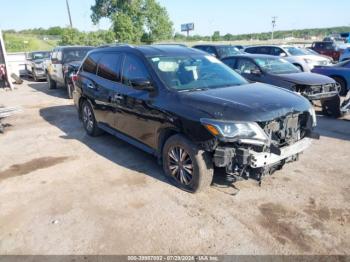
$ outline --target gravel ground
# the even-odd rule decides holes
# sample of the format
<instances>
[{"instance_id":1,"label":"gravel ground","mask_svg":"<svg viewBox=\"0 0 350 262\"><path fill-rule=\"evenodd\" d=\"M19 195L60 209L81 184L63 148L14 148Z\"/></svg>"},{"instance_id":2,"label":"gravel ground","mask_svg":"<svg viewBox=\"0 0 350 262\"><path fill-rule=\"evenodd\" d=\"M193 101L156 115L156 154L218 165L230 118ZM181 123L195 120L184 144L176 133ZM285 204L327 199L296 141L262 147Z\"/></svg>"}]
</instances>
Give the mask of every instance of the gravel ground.
<instances>
[{"instance_id":1,"label":"gravel ground","mask_svg":"<svg viewBox=\"0 0 350 262\"><path fill-rule=\"evenodd\" d=\"M318 130L322 136L300 157L300 161L287 165L283 170L265 178L260 188L255 181L241 181L234 184L235 188L211 187L208 192L194 195L182 192L167 182L154 158L123 142L108 135L97 138L87 137L77 117L77 113L71 101L67 99L63 89L48 90L46 82L36 83L27 81L12 92L0 91L0 105L11 106L22 106L23 112L5 121L11 125L0 137L0 254L308 254L350 254L350 117L336 120L320 116ZM217 182L221 176L217 173Z\"/></svg>"}]
</instances>

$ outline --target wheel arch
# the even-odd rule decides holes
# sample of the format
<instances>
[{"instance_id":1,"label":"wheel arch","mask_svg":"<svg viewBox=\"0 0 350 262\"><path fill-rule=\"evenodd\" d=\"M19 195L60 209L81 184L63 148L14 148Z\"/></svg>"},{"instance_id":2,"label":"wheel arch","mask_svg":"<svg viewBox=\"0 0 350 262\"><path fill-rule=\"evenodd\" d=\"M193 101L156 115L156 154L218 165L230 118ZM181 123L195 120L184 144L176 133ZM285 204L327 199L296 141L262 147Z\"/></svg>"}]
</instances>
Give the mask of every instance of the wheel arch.
<instances>
[{"instance_id":1,"label":"wheel arch","mask_svg":"<svg viewBox=\"0 0 350 262\"><path fill-rule=\"evenodd\" d=\"M157 151L157 155L159 163L163 162L162 161L162 152L165 144L168 139L173 136L179 134L183 134L180 130L174 127L168 127L162 129L158 132Z\"/></svg>"}]
</instances>

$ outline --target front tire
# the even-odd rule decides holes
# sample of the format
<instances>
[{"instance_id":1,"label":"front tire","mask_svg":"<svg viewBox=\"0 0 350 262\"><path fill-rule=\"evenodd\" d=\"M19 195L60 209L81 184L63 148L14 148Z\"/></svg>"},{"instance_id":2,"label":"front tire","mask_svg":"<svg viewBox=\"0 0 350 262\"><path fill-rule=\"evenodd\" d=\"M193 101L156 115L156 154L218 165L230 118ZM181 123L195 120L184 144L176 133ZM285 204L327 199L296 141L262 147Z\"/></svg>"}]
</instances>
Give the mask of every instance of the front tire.
<instances>
[{"instance_id":1,"label":"front tire","mask_svg":"<svg viewBox=\"0 0 350 262\"><path fill-rule=\"evenodd\" d=\"M89 136L93 136L94 137L98 136L102 134L102 130L99 128L98 128L96 120L94 115L93 110L89 102L85 101L82 103L81 112L83 125L86 132Z\"/></svg>"},{"instance_id":2,"label":"front tire","mask_svg":"<svg viewBox=\"0 0 350 262\"><path fill-rule=\"evenodd\" d=\"M338 95L329 99L321 101L323 114L329 116L336 118L340 117L341 116L340 103L340 98Z\"/></svg>"},{"instance_id":3,"label":"front tire","mask_svg":"<svg viewBox=\"0 0 350 262\"><path fill-rule=\"evenodd\" d=\"M38 80L38 79L34 69L32 69L32 73L33 79L36 83Z\"/></svg>"},{"instance_id":4,"label":"front tire","mask_svg":"<svg viewBox=\"0 0 350 262\"><path fill-rule=\"evenodd\" d=\"M212 182L214 170L213 169L213 164L207 152L201 150L192 142L181 135L174 135L167 140L163 148L162 156L163 158L163 169L167 178L174 184L181 189L188 192L195 193L208 189Z\"/></svg>"}]
</instances>

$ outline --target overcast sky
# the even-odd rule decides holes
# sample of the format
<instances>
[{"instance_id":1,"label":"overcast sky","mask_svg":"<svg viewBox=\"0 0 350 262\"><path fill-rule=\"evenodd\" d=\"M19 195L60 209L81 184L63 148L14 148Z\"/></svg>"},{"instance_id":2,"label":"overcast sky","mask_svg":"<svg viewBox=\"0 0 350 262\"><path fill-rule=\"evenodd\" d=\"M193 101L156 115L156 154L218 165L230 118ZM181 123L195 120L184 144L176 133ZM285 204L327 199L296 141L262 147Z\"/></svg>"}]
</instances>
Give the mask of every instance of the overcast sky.
<instances>
[{"instance_id":1,"label":"overcast sky","mask_svg":"<svg viewBox=\"0 0 350 262\"><path fill-rule=\"evenodd\" d=\"M160 4L166 7L173 22L175 31L180 31L180 23L195 22L195 34L208 35L218 30L223 34L230 33L235 34L271 31L271 16L277 16L277 30L311 28L350 25L350 0L255 0L245 1L223 0L159 0ZM0 11L0 28L17 30L36 27L67 26L69 22L66 9L65 0L2 0ZM109 28L110 24L105 18L97 27L93 25L90 18L90 7L95 0L70 0L74 27L86 31Z\"/></svg>"}]
</instances>

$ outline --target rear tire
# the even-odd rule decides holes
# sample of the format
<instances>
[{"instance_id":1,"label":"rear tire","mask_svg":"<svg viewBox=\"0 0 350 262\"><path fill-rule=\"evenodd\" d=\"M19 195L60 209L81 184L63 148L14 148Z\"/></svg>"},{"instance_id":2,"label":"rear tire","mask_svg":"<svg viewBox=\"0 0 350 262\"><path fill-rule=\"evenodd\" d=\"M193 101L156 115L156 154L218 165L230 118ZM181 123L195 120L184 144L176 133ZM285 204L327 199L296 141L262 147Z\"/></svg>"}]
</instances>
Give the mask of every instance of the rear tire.
<instances>
[{"instance_id":1,"label":"rear tire","mask_svg":"<svg viewBox=\"0 0 350 262\"><path fill-rule=\"evenodd\" d=\"M193 143L182 135L174 135L167 140L163 148L162 156L163 158L163 169L166 176L172 183L181 189L188 192L195 193L208 189L212 183L214 170L213 168L213 164L208 153L200 149Z\"/></svg>"},{"instance_id":2,"label":"rear tire","mask_svg":"<svg viewBox=\"0 0 350 262\"><path fill-rule=\"evenodd\" d=\"M339 90L339 95L343 97L345 97L346 96L348 92L347 85L344 79L337 77L333 77L333 78L341 87L340 92Z\"/></svg>"},{"instance_id":3,"label":"rear tire","mask_svg":"<svg viewBox=\"0 0 350 262\"><path fill-rule=\"evenodd\" d=\"M337 94L337 96L335 96L330 99L325 100L321 101L323 114L329 116L336 118L340 117L341 116L340 105L340 98Z\"/></svg>"},{"instance_id":4,"label":"rear tire","mask_svg":"<svg viewBox=\"0 0 350 262\"><path fill-rule=\"evenodd\" d=\"M52 80L51 76L48 74L47 75L47 79L49 87L49 89L55 89L57 88L57 84L56 81Z\"/></svg>"},{"instance_id":5,"label":"rear tire","mask_svg":"<svg viewBox=\"0 0 350 262\"><path fill-rule=\"evenodd\" d=\"M101 135L103 132L100 128L98 128L96 120L94 115L93 110L89 102L85 101L82 104L81 110L82 120L84 128L89 136L93 136L94 137Z\"/></svg>"}]
</instances>

